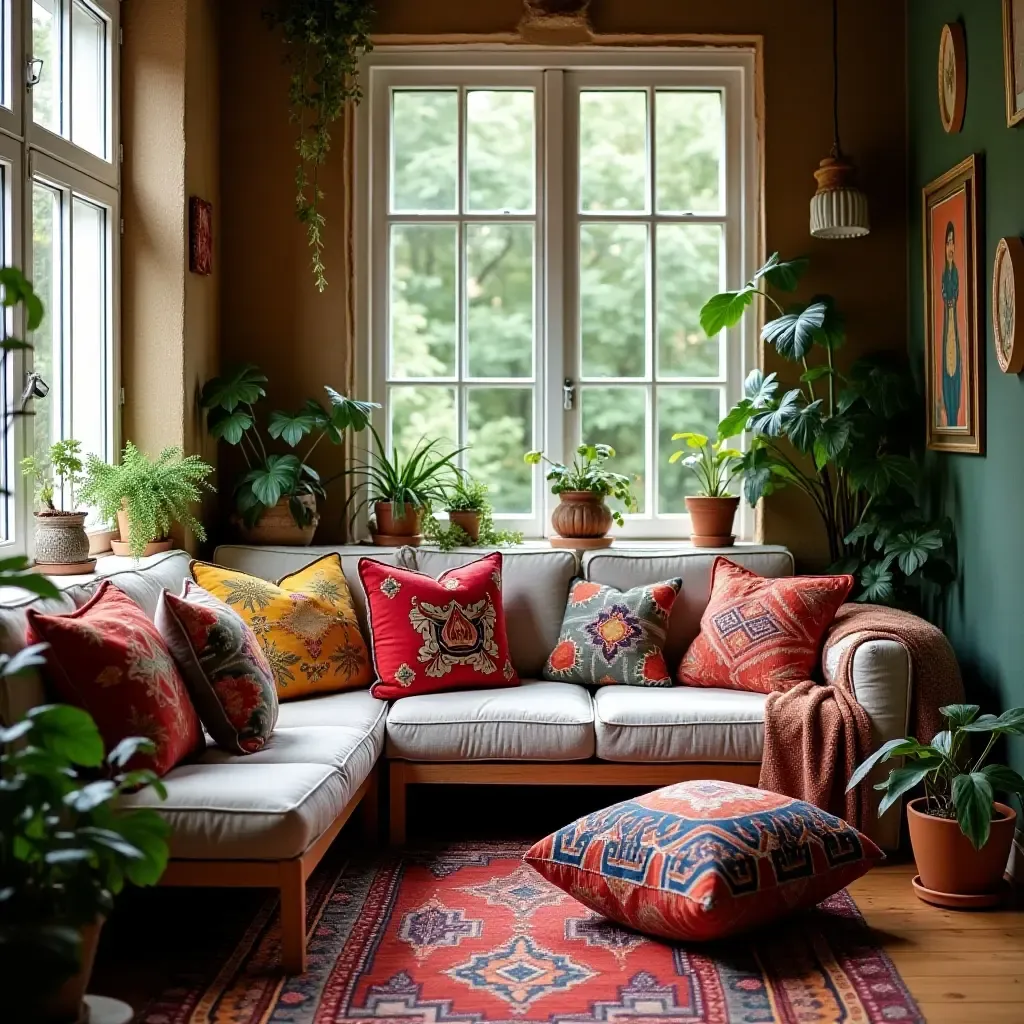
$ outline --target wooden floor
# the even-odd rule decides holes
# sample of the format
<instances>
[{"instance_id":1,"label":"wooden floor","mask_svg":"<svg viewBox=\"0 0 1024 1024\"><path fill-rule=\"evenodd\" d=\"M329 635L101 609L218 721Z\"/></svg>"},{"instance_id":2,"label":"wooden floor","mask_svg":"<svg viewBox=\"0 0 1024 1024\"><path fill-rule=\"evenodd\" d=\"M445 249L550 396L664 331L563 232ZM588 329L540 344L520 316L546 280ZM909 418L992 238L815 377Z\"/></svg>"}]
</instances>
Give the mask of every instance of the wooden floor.
<instances>
[{"instance_id":1,"label":"wooden floor","mask_svg":"<svg viewBox=\"0 0 1024 1024\"><path fill-rule=\"evenodd\" d=\"M928 1024L1024 1024L1024 906L1019 899L1014 907L994 911L954 912L927 905L916 898L909 882L916 872L912 864L879 867L857 882L849 890L912 993Z\"/></svg>"}]
</instances>

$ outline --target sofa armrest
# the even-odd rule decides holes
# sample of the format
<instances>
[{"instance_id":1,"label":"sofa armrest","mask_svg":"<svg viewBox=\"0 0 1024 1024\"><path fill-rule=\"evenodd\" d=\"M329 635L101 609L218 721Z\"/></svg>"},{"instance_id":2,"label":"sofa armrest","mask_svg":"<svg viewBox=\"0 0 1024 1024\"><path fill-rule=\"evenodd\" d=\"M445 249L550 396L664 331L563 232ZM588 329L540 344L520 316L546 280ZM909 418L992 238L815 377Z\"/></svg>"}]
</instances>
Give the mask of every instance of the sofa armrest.
<instances>
[{"instance_id":1,"label":"sofa armrest","mask_svg":"<svg viewBox=\"0 0 1024 1024\"><path fill-rule=\"evenodd\" d=\"M826 682L834 683L846 657L852 657L852 679L855 698L868 714L872 728L872 751L890 739L907 736L912 696L912 657L905 645L895 640L878 638L870 632L851 633L832 644L826 644L822 668ZM872 794L870 815L864 831L884 849L894 849L899 845L902 803L894 806L880 820L876 814L878 797ZM891 760L876 767L867 779L869 787L885 779L889 771L899 763Z\"/></svg>"}]
</instances>

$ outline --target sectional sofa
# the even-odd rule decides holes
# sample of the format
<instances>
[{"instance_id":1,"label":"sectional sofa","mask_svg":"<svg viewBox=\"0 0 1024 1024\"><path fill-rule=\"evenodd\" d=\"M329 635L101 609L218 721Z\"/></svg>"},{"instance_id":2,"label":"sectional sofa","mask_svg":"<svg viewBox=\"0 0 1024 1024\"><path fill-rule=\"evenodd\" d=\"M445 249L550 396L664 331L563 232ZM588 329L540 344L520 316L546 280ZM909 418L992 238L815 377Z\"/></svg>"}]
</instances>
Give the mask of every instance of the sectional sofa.
<instances>
[{"instance_id":1,"label":"sectional sofa","mask_svg":"<svg viewBox=\"0 0 1024 1024\"><path fill-rule=\"evenodd\" d=\"M619 785L651 788L686 779L717 778L757 785L763 738L764 695L731 690L692 688L588 687L539 679L545 658L556 643L571 579L577 574L622 589L679 576L684 583L671 617L666 655L673 667L698 632L716 552L681 547L674 551L618 548L588 553L580 563L573 552L538 548L515 549L504 554L503 593L511 653L523 685L511 689L456 692L410 697L389 705L362 690L282 703L276 731L265 749L242 758L210 745L197 761L176 766L164 779L169 794L163 803L147 790L127 798L128 804L156 806L172 825L171 860L163 885L270 886L281 891L282 963L288 974L305 969L305 881L349 817L359 809L372 836L377 833L378 780L387 781L390 841L403 843L410 787L418 785ZM179 593L189 571L189 555L174 551L141 560L103 558L98 576L65 578L59 601L33 599L20 591L0 591L0 647L11 652L23 643L27 607L65 613L87 601L100 579L108 578L153 617L162 588ZM213 560L267 579L277 579L329 551L338 551L365 629L365 603L355 566L366 555L432 575L479 557L479 551L411 549L249 547L230 545L218 548ZM911 659L901 644L851 636L856 697L871 718L876 744L905 733L911 700ZM9 723L48 698L40 679L28 676L0 685L0 720ZM751 545L731 549L729 557L764 576L792 575L792 556L783 548ZM900 816L898 807L873 824L872 835L884 848L898 845ZM834 669L842 650L834 650L825 674Z\"/></svg>"}]
</instances>

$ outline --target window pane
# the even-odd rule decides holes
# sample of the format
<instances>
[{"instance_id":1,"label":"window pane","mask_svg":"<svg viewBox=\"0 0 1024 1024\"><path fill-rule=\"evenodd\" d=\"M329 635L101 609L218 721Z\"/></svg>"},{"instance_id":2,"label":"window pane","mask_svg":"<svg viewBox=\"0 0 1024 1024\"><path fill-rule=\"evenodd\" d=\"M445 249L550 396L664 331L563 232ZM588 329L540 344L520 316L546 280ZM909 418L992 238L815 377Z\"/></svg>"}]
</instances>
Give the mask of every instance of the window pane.
<instances>
[{"instance_id":1,"label":"window pane","mask_svg":"<svg viewBox=\"0 0 1024 1024\"><path fill-rule=\"evenodd\" d=\"M106 131L107 98L106 77L106 22L82 4L75 0L71 9L71 142L103 158L107 158Z\"/></svg>"},{"instance_id":2,"label":"window pane","mask_svg":"<svg viewBox=\"0 0 1024 1024\"><path fill-rule=\"evenodd\" d=\"M34 59L42 62L39 81L32 89L33 117L35 122L58 134L61 129L61 74L59 18L59 0L33 0L32 10L33 20L32 54Z\"/></svg>"},{"instance_id":3,"label":"window pane","mask_svg":"<svg viewBox=\"0 0 1024 1024\"><path fill-rule=\"evenodd\" d=\"M642 224L604 224L586 223L580 228L580 319L582 343L582 372L585 377L644 377L646 360L647 284L647 226Z\"/></svg>"},{"instance_id":4,"label":"window pane","mask_svg":"<svg viewBox=\"0 0 1024 1024\"><path fill-rule=\"evenodd\" d=\"M532 468L523 461L523 453L533 448L532 425L532 390L528 388L472 388L467 391L468 442L472 446L467 454L467 468L477 477L489 485L489 497L496 512L529 514L532 509Z\"/></svg>"},{"instance_id":5,"label":"window pane","mask_svg":"<svg viewBox=\"0 0 1024 1024\"><path fill-rule=\"evenodd\" d=\"M107 378L107 339L106 210L76 197L72 204L72 256L71 279L72 309L71 436L81 441L83 454L95 454L102 458L109 457L107 438L108 383Z\"/></svg>"},{"instance_id":6,"label":"window pane","mask_svg":"<svg viewBox=\"0 0 1024 1024\"><path fill-rule=\"evenodd\" d=\"M698 224L662 224L656 228L656 312L658 371L661 376L718 376L721 371L721 337L708 339L700 325L700 310L705 301L721 289L722 228L718 225Z\"/></svg>"},{"instance_id":7,"label":"window pane","mask_svg":"<svg viewBox=\"0 0 1024 1024\"><path fill-rule=\"evenodd\" d=\"M389 406L391 417L391 444L407 456L421 440L441 440L446 451L456 447L457 425L454 389L449 386L426 386L392 387L389 394Z\"/></svg>"},{"instance_id":8,"label":"window pane","mask_svg":"<svg viewBox=\"0 0 1024 1024\"><path fill-rule=\"evenodd\" d=\"M717 426L722 416L722 391L717 388L662 388L658 392L658 450L656 454L659 470L658 513L686 513L684 497L697 494L699 487L696 476L680 463L671 466L668 461L671 454L683 447L681 442L671 440L673 434L690 431L704 434L713 440L717 435Z\"/></svg>"},{"instance_id":9,"label":"window pane","mask_svg":"<svg viewBox=\"0 0 1024 1024\"><path fill-rule=\"evenodd\" d=\"M533 91L505 91L471 90L467 93L466 153L468 186L467 193L467 209L476 212L501 211L511 213L531 213L534 208L534 114L535 104Z\"/></svg>"},{"instance_id":10,"label":"window pane","mask_svg":"<svg viewBox=\"0 0 1024 1024\"><path fill-rule=\"evenodd\" d=\"M581 209L586 212L617 211L641 212L647 209L647 93L643 91L587 91L580 92L580 195Z\"/></svg>"},{"instance_id":11,"label":"window pane","mask_svg":"<svg viewBox=\"0 0 1024 1024\"><path fill-rule=\"evenodd\" d=\"M724 123L721 94L717 92L675 91L658 90L656 94L656 178L657 208L659 212L718 212L722 207L720 183L724 143Z\"/></svg>"},{"instance_id":12,"label":"window pane","mask_svg":"<svg viewBox=\"0 0 1024 1024\"><path fill-rule=\"evenodd\" d=\"M456 227L452 225L427 224L423 225L394 225L391 232L391 301L390 320L391 342L391 376L396 377L421 377L454 376L456 367Z\"/></svg>"},{"instance_id":13,"label":"window pane","mask_svg":"<svg viewBox=\"0 0 1024 1024\"><path fill-rule=\"evenodd\" d=\"M35 414L33 418L35 456L43 458L60 430L61 384L57 371L60 365L60 342L62 330L61 275L61 199L58 191L38 182L34 182L32 221L33 243L33 286L44 305L45 315L41 325L33 334L33 367L50 386L48 398L34 402Z\"/></svg>"},{"instance_id":14,"label":"window pane","mask_svg":"<svg viewBox=\"0 0 1024 1024\"><path fill-rule=\"evenodd\" d=\"M534 228L532 224L517 223L513 224L467 224L465 229L467 277L469 375L473 377L529 377L532 373L534 296L533 292Z\"/></svg>"},{"instance_id":15,"label":"window pane","mask_svg":"<svg viewBox=\"0 0 1024 1024\"><path fill-rule=\"evenodd\" d=\"M616 457L607 464L611 470L629 476L633 482L633 489L639 503L639 511L643 513L645 502L644 491L647 388L642 387L584 387L581 392L582 434L581 440L585 443L609 443L616 451ZM610 506L624 511L620 503L609 501Z\"/></svg>"},{"instance_id":16,"label":"window pane","mask_svg":"<svg viewBox=\"0 0 1024 1024\"><path fill-rule=\"evenodd\" d=\"M454 90L437 91L395 90L392 101L392 168L391 207L394 212L455 212L457 199L458 155L458 92Z\"/></svg>"}]
</instances>

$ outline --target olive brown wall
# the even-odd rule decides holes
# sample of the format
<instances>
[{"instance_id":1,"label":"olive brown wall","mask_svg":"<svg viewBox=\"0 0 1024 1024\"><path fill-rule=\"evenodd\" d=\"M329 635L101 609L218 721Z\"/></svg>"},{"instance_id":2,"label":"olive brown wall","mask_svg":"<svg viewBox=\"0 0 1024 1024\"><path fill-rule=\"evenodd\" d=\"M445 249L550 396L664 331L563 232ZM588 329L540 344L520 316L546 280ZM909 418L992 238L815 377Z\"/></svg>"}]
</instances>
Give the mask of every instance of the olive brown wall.
<instances>
[{"instance_id":1,"label":"olive brown wall","mask_svg":"<svg viewBox=\"0 0 1024 1024\"><path fill-rule=\"evenodd\" d=\"M844 148L855 158L871 202L873 234L857 242L815 242L808 235L808 203L814 187L813 172L832 144L830 6L825 0L722 0L714 4L681 3L670 0L593 0L592 20L596 33L645 36L691 34L760 36L764 37L766 250L813 257L805 290L832 292L847 315L850 338L847 357L879 349L903 350L906 342L905 4L888 0L847 0L842 4L841 43L844 66L842 122ZM233 31L221 37L221 176L225 184L221 225L222 257L221 357L225 364L244 359L259 363L271 377L270 396L274 404L293 404L342 377L345 362L343 266L345 233L340 217L341 151L336 142L325 176L328 276L333 285L321 296L313 289L303 231L293 215L294 127L287 121L287 77L279 39L260 18L260 0L222 0L222 17ZM514 32L522 10L521 0L379 0L375 31L381 36L428 37L438 35ZM764 522L765 539L790 545L804 565L820 564L825 550L812 509L797 495L780 494L770 500ZM340 535L337 510L329 508L319 535L325 540ZM767 353L768 369L775 369L774 353ZM871 74L858 74L869 63Z\"/></svg>"}]
</instances>

